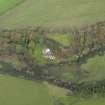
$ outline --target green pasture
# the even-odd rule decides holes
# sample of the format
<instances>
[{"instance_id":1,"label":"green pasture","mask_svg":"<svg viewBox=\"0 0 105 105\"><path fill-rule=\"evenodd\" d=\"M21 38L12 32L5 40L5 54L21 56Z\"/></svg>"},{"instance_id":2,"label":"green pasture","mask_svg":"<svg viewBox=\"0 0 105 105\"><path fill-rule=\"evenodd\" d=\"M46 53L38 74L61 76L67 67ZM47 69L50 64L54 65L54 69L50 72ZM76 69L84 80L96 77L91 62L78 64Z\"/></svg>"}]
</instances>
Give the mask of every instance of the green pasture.
<instances>
[{"instance_id":1,"label":"green pasture","mask_svg":"<svg viewBox=\"0 0 105 105\"><path fill-rule=\"evenodd\" d=\"M104 98L100 98L94 97L91 99L85 99L80 97L74 96L73 95L67 96L68 93L71 93L68 90L61 88L58 87L47 83L46 82L42 83L38 82L34 82L17 78L5 75L0 75L0 105L60 105L62 103L64 105L96 105L104 105L105 101Z\"/></svg>"},{"instance_id":2,"label":"green pasture","mask_svg":"<svg viewBox=\"0 0 105 105\"><path fill-rule=\"evenodd\" d=\"M68 34L50 34L48 35L47 36L47 37L56 41L57 42L58 42L64 46L69 46L72 41L72 35Z\"/></svg>"},{"instance_id":3,"label":"green pasture","mask_svg":"<svg viewBox=\"0 0 105 105\"><path fill-rule=\"evenodd\" d=\"M14 9L18 4L22 3L23 0L0 0L0 15L6 14L5 13L9 10Z\"/></svg>"},{"instance_id":4,"label":"green pasture","mask_svg":"<svg viewBox=\"0 0 105 105\"><path fill-rule=\"evenodd\" d=\"M83 81L90 81L97 80L101 80L105 79L105 55L103 56L97 56L99 55L95 56L94 58L90 58L87 62L88 63L84 64L81 66L82 70L88 73L88 75L84 77Z\"/></svg>"},{"instance_id":5,"label":"green pasture","mask_svg":"<svg viewBox=\"0 0 105 105\"><path fill-rule=\"evenodd\" d=\"M48 91L48 90L43 84L35 82L27 81L29 80L24 80L8 76L0 75L0 105L53 105L50 98Z\"/></svg>"},{"instance_id":6,"label":"green pasture","mask_svg":"<svg viewBox=\"0 0 105 105\"><path fill-rule=\"evenodd\" d=\"M62 27L66 28L74 26L78 27L94 23L98 21L102 21L105 20L105 10L104 3L105 5L105 0L25 0L25 1L11 10L10 10L2 16L0 18L0 27L3 28L18 28L40 26L45 27L49 27L58 28ZM20 2L20 0L0 0L0 11L5 11L18 2Z\"/></svg>"}]
</instances>

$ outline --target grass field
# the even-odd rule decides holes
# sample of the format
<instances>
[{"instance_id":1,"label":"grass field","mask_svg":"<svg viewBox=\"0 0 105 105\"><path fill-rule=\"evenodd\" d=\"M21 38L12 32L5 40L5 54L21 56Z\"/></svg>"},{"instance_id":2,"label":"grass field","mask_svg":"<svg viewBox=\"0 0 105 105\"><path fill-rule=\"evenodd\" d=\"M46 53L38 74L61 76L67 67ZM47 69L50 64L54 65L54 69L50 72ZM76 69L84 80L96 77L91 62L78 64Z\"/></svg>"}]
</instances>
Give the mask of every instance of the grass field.
<instances>
[{"instance_id":1,"label":"grass field","mask_svg":"<svg viewBox=\"0 0 105 105\"><path fill-rule=\"evenodd\" d=\"M0 17L0 27L5 28L3 27L14 28L21 28L31 26L43 26L60 27L65 27L76 26L76 27L94 23L97 21L100 21L105 20L105 7L104 9L105 0L68 0L38 0L27 0L23 3L8 11L7 13ZM0 0L0 5L5 5L1 7L0 8L2 8L0 11L3 10L7 10L8 8L9 4L8 6L5 6L9 3L11 5L15 5L15 1L17 2L21 0L9 0L6 2L7 0ZM14 3L10 3L10 1L12 2ZM10 8L11 6L9 7Z\"/></svg>"},{"instance_id":2,"label":"grass field","mask_svg":"<svg viewBox=\"0 0 105 105\"><path fill-rule=\"evenodd\" d=\"M46 83L39 83L30 81L17 78L16 78L9 76L5 75L0 75L0 105L59 105L59 103L63 103L65 105L101 105L99 104L104 105L105 101L104 98L98 98L98 100L97 101L97 97L90 99L84 99L80 97L72 96L66 96L66 95L68 92L69 91L62 88L56 87L58 86L51 85L45 82Z\"/></svg>"},{"instance_id":3,"label":"grass field","mask_svg":"<svg viewBox=\"0 0 105 105\"><path fill-rule=\"evenodd\" d=\"M29 81L16 78L12 78L14 77L0 75L0 105L53 105L51 101L50 96L49 96L47 87L46 87L42 84L41 83L37 83Z\"/></svg>"},{"instance_id":4,"label":"grass field","mask_svg":"<svg viewBox=\"0 0 105 105\"><path fill-rule=\"evenodd\" d=\"M101 104L101 105L105 105L105 99L104 98L100 98L98 97L96 98L95 97L91 99L83 99L83 98L80 98L78 97L77 99L76 97L69 97L69 99L68 98L66 98L66 102L68 103L66 105L100 105ZM70 99L72 100L70 101ZM69 100L69 101L68 101Z\"/></svg>"},{"instance_id":5,"label":"grass field","mask_svg":"<svg viewBox=\"0 0 105 105\"><path fill-rule=\"evenodd\" d=\"M86 77L85 76L84 81L90 81L97 80L101 80L105 79L105 55L103 56L97 56L88 60L86 64L83 64L81 68L89 73L89 76Z\"/></svg>"},{"instance_id":6,"label":"grass field","mask_svg":"<svg viewBox=\"0 0 105 105\"><path fill-rule=\"evenodd\" d=\"M24 0L0 0L0 15L6 14L5 13L9 10L10 10L14 8Z\"/></svg>"},{"instance_id":7,"label":"grass field","mask_svg":"<svg viewBox=\"0 0 105 105\"><path fill-rule=\"evenodd\" d=\"M60 103L63 103L61 105L101 105L99 104L104 105L105 103L105 102L104 98L96 96L97 95L93 95L93 97L89 98L84 98L80 96L76 96L68 94L71 96L67 96L68 92L70 93L68 90L61 88L58 87L47 83L43 83L46 85L44 86L47 86L51 99L52 97L53 103L55 105L60 105ZM54 98L55 96L55 100Z\"/></svg>"},{"instance_id":8,"label":"grass field","mask_svg":"<svg viewBox=\"0 0 105 105\"><path fill-rule=\"evenodd\" d=\"M68 34L51 34L53 35L49 34L51 35L47 35L47 37L56 41L57 42L58 42L64 46L69 46L72 41L72 36Z\"/></svg>"}]
</instances>

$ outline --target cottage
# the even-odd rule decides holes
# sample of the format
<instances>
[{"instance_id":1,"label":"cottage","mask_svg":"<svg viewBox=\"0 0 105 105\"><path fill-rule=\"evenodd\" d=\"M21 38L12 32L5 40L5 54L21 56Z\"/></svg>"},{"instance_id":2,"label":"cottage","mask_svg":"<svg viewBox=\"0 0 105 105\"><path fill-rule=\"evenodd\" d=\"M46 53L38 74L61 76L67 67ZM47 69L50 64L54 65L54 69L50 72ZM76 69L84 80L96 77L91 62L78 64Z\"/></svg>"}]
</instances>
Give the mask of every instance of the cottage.
<instances>
[{"instance_id":1,"label":"cottage","mask_svg":"<svg viewBox=\"0 0 105 105\"><path fill-rule=\"evenodd\" d=\"M44 49L43 50L43 56L47 59L51 59L51 60L55 59L55 57L52 52L51 49L47 48L46 48Z\"/></svg>"}]
</instances>

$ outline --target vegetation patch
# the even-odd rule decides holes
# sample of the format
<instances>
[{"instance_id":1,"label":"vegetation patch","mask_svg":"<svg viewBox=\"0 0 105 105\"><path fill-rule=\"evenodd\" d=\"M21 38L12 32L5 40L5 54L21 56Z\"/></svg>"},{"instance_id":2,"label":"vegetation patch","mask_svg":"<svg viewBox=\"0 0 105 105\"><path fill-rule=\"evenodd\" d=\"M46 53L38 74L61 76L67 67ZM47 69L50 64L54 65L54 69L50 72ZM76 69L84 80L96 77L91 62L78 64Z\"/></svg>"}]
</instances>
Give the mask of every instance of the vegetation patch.
<instances>
[{"instance_id":1,"label":"vegetation patch","mask_svg":"<svg viewBox=\"0 0 105 105\"><path fill-rule=\"evenodd\" d=\"M103 56L97 56L93 58L90 58L87 62L87 63L82 65L81 68L85 71L83 72L88 72L88 75L85 77L84 77L83 81L88 81L101 80L105 79L104 73L105 71L105 63L104 65L105 61L105 55Z\"/></svg>"},{"instance_id":2,"label":"vegetation patch","mask_svg":"<svg viewBox=\"0 0 105 105\"><path fill-rule=\"evenodd\" d=\"M55 35L49 34L51 35L47 35L47 37L52 39L58 42L64 46L70 46L70 44L72 40L72 35L66 34L53 34Z\"/></svg>"}]
</instances>

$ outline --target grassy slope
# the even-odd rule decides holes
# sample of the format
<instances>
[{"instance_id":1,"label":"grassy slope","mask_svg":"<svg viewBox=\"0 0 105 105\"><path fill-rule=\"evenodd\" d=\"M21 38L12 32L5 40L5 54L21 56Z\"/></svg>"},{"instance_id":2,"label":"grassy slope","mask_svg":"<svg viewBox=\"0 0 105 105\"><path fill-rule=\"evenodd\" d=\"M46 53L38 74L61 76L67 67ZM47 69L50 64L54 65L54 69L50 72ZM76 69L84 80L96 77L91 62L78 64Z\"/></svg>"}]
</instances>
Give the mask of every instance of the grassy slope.
<instances>
[{"instance_id":1,"label":"grassy slope","mask_svg":"<svg viewBox=\"0 0 105 105\"><path fill-rule=\"evenodd\" d=\"M14 77L0 75L0 105L53 105L49 96L48 91L48 90L45 85L41 84L42 83L37 83L29 81L16 78L12 78Z\"/></svg>"},{"instance_id":2,"label":"grassy slope","mask_svg":"<svg viewBox=\"0 0 105 105\"><path fill-rule=\"evenodd\" d=\"M89 76L86 77L82 80L84 81L85 80L86 81L99 80L105 79L105 55L103 56L97 56L88 60L86 64L83 64L81 68L86 71L89 72Z\"/></svg>"},{"instance_id":3,"label":"grassy slope","mask_svg":"<svg viewBox=\"0 0 105 105\"><path fill-rule=\"evenodd\" d=\"M24 0L0 0L0 15L2 15L8 11L9 10L15 8L13 7L17 7L15 6L19 4Z\"/></svg>"},{"instance_id":4,"label":"grassy slope","mask_svg":"<svg viewBox=\"0 0 105 105\"><path fill-rule=\"evenodd\" d=\"M60 88L57 87L53 85L50 85L46 83L47 88L48 86L49 93L52 99L52 95L53 97L53 101L54 105L59 105L59 103L64 103L61 105L65 104L63 105L101 105L99 104L104 105L105 101L104 98L101 97L101 98L98 97L94 95L94 96L90 98L86 98L74 96L73 95L69 96L67 96L68 90L67 90ZM55 101L54 99L55 96Z\"/></svg>"},{"instance_id":5,"label":"grassy slope","mask_svg":"<svg viewBox=\"0 0 105 105\"><path fill-rule=\"evenodd\" d=\"M85 99L77 97L70 97L67 99L66 97L66 100L67 104L65 105L101 105L99 104L104 105L105 105L105 101L104 98L102 98L96 97L98 98ZM67 101L68 99L69 101ZM70 100L71 100L72 101L70 101Z\"/></svg>"},{"instance_id":6,"label":"grassy slope","mask_svg":"<svg viewBox=\"0 0 105 105\"><path fill-rule=\"evenodd\" d=\"M65 0L68 1L64 3L60 1L55 0L51 1L50 0L46 0L46 2L41 0L39 1L32 0L28 0L22 4L9 12L0 18L0 22L1 26L8 27L20 27L20 28L24 26L45 25L54 26L66 26L75 25L77 26L90 23L93 22L103 19L104 20L105 13L104 12L104 0L99 1L97 0L86 0L88 1L81 0L75 1L77 0ZM39 84L19 79L6 76L0 76L0 104L3 105L53 105L53 102L52 96L59 97L62 103L63 101L66 105L70 104L75 105L101 105L99 104L104 105L105 102L103 98L87 99L81 99L81 100L76 97L70 96L72 97L69 97L65 96L65 91L54 86L46 86L42 84ZM105 60L104 61L105 57L100 57L98 56L89 60L88 60L87 64L82 65L82 68L91 73L90 75L83 80L99 80L104 78L104 72L105 72L104 68L105 68L104 64ZM59 41L59 38L55 38L55 40ZM4 1L2 2L5 5ZM3 9L5 6L2 6ZM66 41L67 43L67 40L63 40ZM71 3L71 4L68 3L72 2ZM48 4L48 6L45 5ZM29 8L26 7L28 6ZM5 12L8 8L5 11Z\"/></svg>"},{"instance_id":7,"label":"grassy slope","mask_svg":"<svg viewBox=\"0 0 105 105\"><path fill-rule=\"evenodd\" d=\"M63 27L74 26L79 26L93 23L97 21L104 20L105 14L105 7L104 9L105 0L69 0L26 0L25 2L15 8L4 15L5 16L0 17L0 21L1 27L10 27L14 28L18 27L18 28L30 26L35 26L39 25L44 26ZM18 0L14 0L16 1ZM5 6L4 7L5 9Z\"/></svg>"},{"instance_id":8,"label":"grassy slope","mask_svg":"<svg viewBox=\"0 0 105 105\"><path fill-rule=\"evenodd\" d=\"M103 98L98 98L98 101L97 98L91 99L85 99L78 97L70 96L66 96L66 95L68 91L64 89L56 87L56 86L48 84L49 83L37 83L26 80L23 80L21 79L8 76L0 75L0 105L55 105L60 103L64 103L66 105L97 105L104 105L105 101Z\"/></svg>"}]
</instances>

